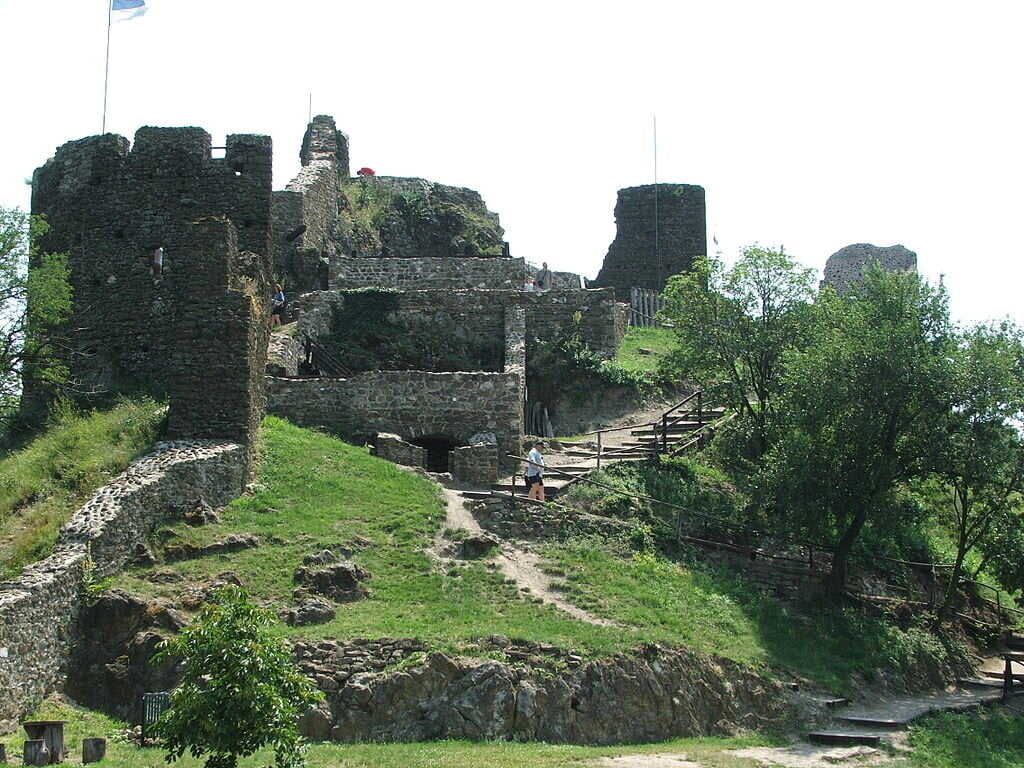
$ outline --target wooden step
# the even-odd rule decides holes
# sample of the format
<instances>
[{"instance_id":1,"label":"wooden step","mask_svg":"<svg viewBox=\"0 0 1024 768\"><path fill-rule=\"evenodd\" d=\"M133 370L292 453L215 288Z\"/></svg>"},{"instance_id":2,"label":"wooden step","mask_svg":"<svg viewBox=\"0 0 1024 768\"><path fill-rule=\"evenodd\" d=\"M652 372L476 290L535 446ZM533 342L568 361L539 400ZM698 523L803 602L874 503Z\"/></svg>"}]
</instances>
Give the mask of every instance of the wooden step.
<instances>
[{"instance_id":1,"label":"wooden step","mask_svg":"<svg viewBox=\"0 0 1024 768\"><path fill-rule=\"evenodd\" d=\"M472 499L483 499L488 498L492 495L490 491L473 491L465 490L460 492L460 494L463 498Z\"/></svg>"},{"instance_id":2,"label":"wooden step","mask_svg":"<svg viewBox=\"0 0 1024 768\"><path fill-rule=\"evenodd\" d=\"M864 745L874 747L878 746L880 739L880 735L863 733L838 731L820 731L809 733L807 737L809 741L813 743L833 745Z\"/></svg>"}]
</instances>

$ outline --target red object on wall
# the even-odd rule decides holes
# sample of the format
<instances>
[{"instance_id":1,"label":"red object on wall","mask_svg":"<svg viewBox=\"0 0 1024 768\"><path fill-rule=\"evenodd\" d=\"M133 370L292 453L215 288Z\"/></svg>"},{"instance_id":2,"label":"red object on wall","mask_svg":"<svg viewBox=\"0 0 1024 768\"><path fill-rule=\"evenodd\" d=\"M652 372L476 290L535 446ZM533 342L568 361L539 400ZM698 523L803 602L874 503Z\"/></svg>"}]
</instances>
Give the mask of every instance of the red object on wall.
<instances>
[{"instance_id":1,"label":"red object on wall","mask_svg":"<svg viewBox=\"0 0 1024 768\"><path fill-rule=\"evenodd\" d=\"M366 167L358 169L357 174L359 176L374 176L375 172L372 168Z\"/></svg>"}]
</instances>

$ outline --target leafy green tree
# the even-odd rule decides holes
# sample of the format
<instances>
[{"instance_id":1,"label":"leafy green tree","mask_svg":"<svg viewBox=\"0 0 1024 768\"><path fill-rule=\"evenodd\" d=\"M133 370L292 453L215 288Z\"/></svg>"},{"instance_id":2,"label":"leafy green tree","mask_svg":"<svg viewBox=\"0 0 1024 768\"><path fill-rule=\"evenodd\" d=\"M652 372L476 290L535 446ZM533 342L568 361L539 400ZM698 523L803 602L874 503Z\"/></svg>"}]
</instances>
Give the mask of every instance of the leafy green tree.
<instances>
[{"instance_id":1,"label":"leafy green tree","mask_svg":"<svg viewBox=\"0 0 1024 768\"><path fill-rule=\"evenodd\" d=\"M67 259L64 254L40 254L35 244L48 228L42 217L29 215L16 209L0 208L0 425L4 425L17 410L24 378L29 377L43 385L60 385L66 380L67 372L54 355L55 338L54 329L69 315L71 308L71 292Z\"/></svg>"},{"instance_id":2,"label":"leafy green tree","mask_svg":"<svg viewBox=\"0 0 1024 768\"><path fill-rule=\"evenodd\" d=\"M954 538L956 553L945 596L936 618L937 623L944 620L954 599L961 576L966 555L1003 527L1020 528L1024 523L1019 507L1024 489L1024 445L1017 427L1024 412L1024 334L1010 322L977 326L963 334L954 355L953 408L949 411L945 437L940 450L935 452L935 472L948 494L948 501L939 508Z\"/></svg>"},{"instance_id":3,"label":"leafy green tree","mask_svg":"<svg viewBox=\"0 0 1024 768\"><path fill-rule=\"evenodd\" d=\"M288 649L281 640L271 637L264 628L274 620L270 613L251 604L245 591L230 585L215 591L213 601L205 605L196 619L176 637L163 641L154 661L170 657L184 658L186 666L180 685L172 692L170 708L159 718L155 729L168 751L167 762L179 759L187 749L195 758L208 753L206 768L234 768L239 758L253 753L267 744L274 748L277 768L290 768L304 764L304 746L298 731L297 719L323 696L313 684L293 667Z\"/></svg>"},{"instance_id":4,"label":"leafy green tree","mask_svg":"<svg viewBox=\"0 0 1024 768\"><path fill-rule=\"evenodd\" d=\"M813 270L802 268L781 249L775 251L754 246L746 248L735 265L727 270L718 258L701 259L691 272L670 277L665 290L665 316L672 320L676 329L678 348L665 363L676 374L698 384L716 400L732 408L753 424L754 456L759 459L769 445L768 419L781 386L786 352L803 346L809 334L810 301L814 293Z\"/></svg>"},{"instance_id":5,"label":"leafy green tree","mask_svg":"<svg viewBox=\"0 0 1024 768\"><path fill-rule=\"evenodd\" d=\"M816 304L814 337L805 350L792 353L788 362L780 411L780 435L765 472L778 516L802 533L832 539L835 545L829 588L834 597L845 589L850 551L868 521L879 530L896 525L897 493L902 483L925 472L933 451L941 444L951 405L951 372L954 341L945 292L928 286L915 274L887 273L877 267L868 270L863 284L844 297L827 288Z\"/></svg>"}]
</instances>

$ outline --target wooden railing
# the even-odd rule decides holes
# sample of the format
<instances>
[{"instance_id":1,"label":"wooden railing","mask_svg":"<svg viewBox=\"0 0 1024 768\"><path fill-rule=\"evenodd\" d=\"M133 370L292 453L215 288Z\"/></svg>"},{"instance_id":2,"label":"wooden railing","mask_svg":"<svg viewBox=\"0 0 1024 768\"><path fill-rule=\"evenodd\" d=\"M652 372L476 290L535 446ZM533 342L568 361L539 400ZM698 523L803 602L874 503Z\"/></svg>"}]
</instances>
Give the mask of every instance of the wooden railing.
<instances>
[{"instance_id":1,"label":"wooden railing","mask_svg":"<svg viewBox=\"0 0 1024 768\"><path fill-rule=\"evenodd\" d=\"M303 339L304 349L304 363L307 368L315 370L324 376L341 376L350 377L354 374L336 358L329 353L326 349L309 335L305 335Z\"/></svg>"}]
</instances>

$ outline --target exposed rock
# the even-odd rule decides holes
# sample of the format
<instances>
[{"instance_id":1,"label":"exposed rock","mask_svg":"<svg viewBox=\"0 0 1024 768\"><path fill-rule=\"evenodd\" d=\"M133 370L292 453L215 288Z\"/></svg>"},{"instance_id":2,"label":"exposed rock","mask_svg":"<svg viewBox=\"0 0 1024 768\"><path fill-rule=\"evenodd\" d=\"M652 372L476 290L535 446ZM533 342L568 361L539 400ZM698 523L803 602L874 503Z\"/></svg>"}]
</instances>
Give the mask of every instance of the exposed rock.
<instances>
[{"instance_id":1,"label":"exposed rock","mask_svg":"<svg viewBox=\"0 0 1024 768\"><path fill-rule=\"evenodd\" d=\"M132 565L146 567L152 566L156 563L156 559L149 547L144 543L140 542L136 545L135 554L131 562Z\"/></svg>"},{"instance_id":2,"label":"exposed rock","mask_svg":"<svg viewBox=\"0 0 1024 768\"><path fill-rule=\"evenodd\" d=\"M333 619L336 615L336 611L331 603L321 597L309 597L301 601L297 607L280 612L281 617L288 625L297 626L325 623Z\"/></svg>"},{"instance_id":3,"label":"exposed rock","mask_svg":"<svg viewBox=\"0 0 1024 768\"><path fill-rule=\"evenodd\" d=\"M330 738L333 721L333 717L329 706L324 702L308 711L300 717L298 724L299 733L305 738L311 741L324 741Z\"/></svg>"},{"instance_id":4,"label":"exposed rock","mask_svg":"<svg viewBox=\"0 0 1024 768\"><path fill-rule=\"evenodd\" d=\"M221 522L219 517L213 509L205 501L201 501L196 507L185 512L183 517L186 524L196 527L212 524L218 524Z\"/></svg>"},{"instance_id":5,"label":"exposed rock","mask_svg":"<svg viewBox=\"0 0 1024 768\"><path fill-rule=\"evenodd\" d=\"M461 557L468 559L474 559L486 556L496 549L500 547L500 542L497 537L487 534L470 534L460 542L460 551Z\"/></svg>"},{"instance_id":6,"label":"exposed rock","mask_svg":"<svg viewBox=\"0 0 1024 768\"><path fill-rule=\"evenodd\" d=\"M296 582L314 592L341 602L349 602L361 599L368 595L368 590L361 583L370 577L369 572L351 562L335 563L319 569L301 567L296 570L294 577Z\"/></svg>"},{"instance_id":7,"label":"exposed rock","mask_svg":"<svg viewBox=\"0 0 1024 768\"><path fill-rule=\"evenodd\" d=\"M157 584L163 584L176 583L181 581L185 578L181 573L171 568L160 568L147 575L145 578L152 583Z\"/></svg>"},{"instance_id":8,"label":"exposed rock","mask_svg":"<svg viewBox=\"0 0 1024 768\"><path fill-rule=\"evenodd\" d=\"M172 561L190 559L216 554L235 552L260 546L262 542L258 536L249 533L231 534L216 542L205 546L196 546L190 543L174 544L167 544L164 548L164 554L167 559Z\"/></svg>"},{"instance_id":9,"label":"exposed rock","mask_svg":"<svg viewBox=\"0 0 1024 768\"><path fill-rule=\"evenodd\" d=\"M310 555L306 555L303 559L304 565L324 565L341 562L341 558L329 549L324 549L317 553Z\"/></svg>"},{"instance_id":10,"label":"exposed rock","mask_svg":"<svg viewBox=\"0 0 1024 768\"><path fill-rule=\"evenodd\" d=\"M138 702L143 692L167 690L177 681L176 662L167 661L154 665L150 661L163 637L156 629L177 631L187 623L181 614L158 603L151 603L119 590L109 590L83 611L79 618L77 633L79 639L74 648L65 687L66 692L78 702L122 719L133 721L138 717Z\"/></svg>"}]
</instances>

